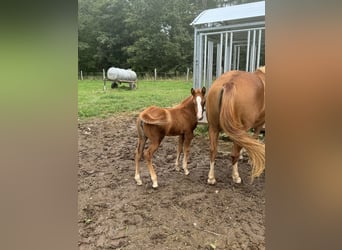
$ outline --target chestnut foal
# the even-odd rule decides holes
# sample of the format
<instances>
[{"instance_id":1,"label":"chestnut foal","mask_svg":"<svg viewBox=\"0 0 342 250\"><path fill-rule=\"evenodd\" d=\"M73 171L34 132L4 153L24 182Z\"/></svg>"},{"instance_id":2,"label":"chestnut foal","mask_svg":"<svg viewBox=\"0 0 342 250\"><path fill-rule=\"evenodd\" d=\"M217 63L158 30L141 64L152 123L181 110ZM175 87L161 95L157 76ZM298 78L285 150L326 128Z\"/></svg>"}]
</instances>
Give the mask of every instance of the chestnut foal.
<instances>
[{"instance_id":1,"label":"chestnut foal","mask_svg":"<svg viewBox=\"0 0 342 250\"><path fill-rule=\"evenodd\" d=\"M196 127L199 120L203 119L203 114L205 99L206 88L204 87L201 89L195 89L191 88L191 95L176 106L172 108L162 108L154 106L149 107L139 114L136 123L138 134L138 141L135 153L135 164L136 168L135 173L135 178L137 185L143 185L140 176L140 166L139 162L142 156L143 151L152 182L152 187L157 188L158 186L157 177L152 164L152 159L153 155L159 146L165 136L179 136L176 161L175 164L177 172L179 169L179 163L180 155L184 147L183 168L186 176L189 174L187 163L190 144L193 137L193 131ZM147 139L149 139L150 143L148 148L144 150Z\"/></svg>"}]
</instances>

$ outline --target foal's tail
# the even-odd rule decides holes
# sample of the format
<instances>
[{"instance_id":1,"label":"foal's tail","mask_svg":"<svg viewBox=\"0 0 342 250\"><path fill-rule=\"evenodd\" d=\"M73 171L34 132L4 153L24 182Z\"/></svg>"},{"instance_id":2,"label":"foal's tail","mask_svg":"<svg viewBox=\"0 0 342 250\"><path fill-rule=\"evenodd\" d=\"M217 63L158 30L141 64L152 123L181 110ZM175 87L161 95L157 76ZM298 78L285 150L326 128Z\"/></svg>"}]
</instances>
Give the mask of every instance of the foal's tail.
<instances>
[{"instance_id":1,"label":"foal's tail","mask_svg":"<svg viewBox=\"0 0 342 250\"><path fill-rule=\"evenodd\" d=\"M222 128L233 141L242 147L245 148L250 158L252 167L251 180L252 182L255 177L259 177L265 168L265 145L261 143L257 140L252 138L245 129L240 118L238 116L234 107L235 103L236 89L234 82L230 82L224 85L221 100L221 106L220 115L221 119L220 124Z\"/></svg>"},{"instance_id":2,"label":"foal's tail","mask_svg":"<svg viewBox=\"0 0 342 250\"><path fill-rule=\"evenodd\" d=\"M136 150L136 154L138 154L141 156L138 158L142 157L142 153L145 146L146 140L147 138L144 132L144 127L143 129L144 123L140 117L139 115L136 121L136 125L138 137L138 142Z\"/></svg>"},{"instance_id":3,"label":"foal's tail","mask_svg":"<svg viewBox=\"0 0 342 250\"><path fill-rule=\"evenodd\" d=\"M139 117L141 116L138 116L136 121L136 125L138 136L139 138L143 138L144 137L143 122L141 118Z\"/></svg>"}]
</instances>

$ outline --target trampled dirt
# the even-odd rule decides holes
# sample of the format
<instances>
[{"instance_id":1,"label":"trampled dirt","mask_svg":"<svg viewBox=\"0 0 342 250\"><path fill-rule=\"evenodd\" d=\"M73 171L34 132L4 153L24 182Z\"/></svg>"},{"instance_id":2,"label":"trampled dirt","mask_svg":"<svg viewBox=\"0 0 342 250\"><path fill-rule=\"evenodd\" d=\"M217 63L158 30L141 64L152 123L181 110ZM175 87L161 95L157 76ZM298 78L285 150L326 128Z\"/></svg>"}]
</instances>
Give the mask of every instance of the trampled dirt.
<instances>
[{"instance_id":1,"label":"trampled dirt","mask_svg":"<svg viewBox=\"0 0 342 250\"><path fill-rule=\"evenodd\" d=\"M174 165L176 155L177 137L166 137L155 154L153 161L158 178L159 188L153 189L145 161L141 163L142 186L137 186L134 179L134 153L137 141L137 135L135 125L135 115L122 115L107 119L98 119L79 122L78 222L79 228L79 249L154 249L158 250L171 249L265 249L265 181L264 174L249 184L250 170L247 157L240 161L239 169L242 184L234 184L231 178L230 142L220 139L215 171L217 183L213 186L207 184L207 177L209 169L209 141L207 137L196 135L191 144L188 167L191 174L185 176L183 171L175 172Z\"/></svg>"}]
</instances>

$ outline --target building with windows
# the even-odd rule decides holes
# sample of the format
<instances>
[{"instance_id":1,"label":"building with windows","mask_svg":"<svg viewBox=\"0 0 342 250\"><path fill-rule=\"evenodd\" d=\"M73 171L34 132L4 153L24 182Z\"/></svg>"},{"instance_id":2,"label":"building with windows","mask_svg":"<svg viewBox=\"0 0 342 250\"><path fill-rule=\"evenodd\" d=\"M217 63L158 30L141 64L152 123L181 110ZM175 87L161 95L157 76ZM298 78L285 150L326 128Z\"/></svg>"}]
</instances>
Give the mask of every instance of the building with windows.
<instances>
[{"instance_id":1,"label":"building with windows","mask_svg":"<svg viewBox=\"0 0 342 250\"><path fill-rule=\"evenodd\" d=\"M230 70L236 70L253 71L260 66L265 65L265 1L237 5L206 10L201 13L195 18L191 24L194 28L194 51L193 74L193 87L198 88L204 86L208 88L215 79L223 73Z\"/></svg>"}]
</instances>

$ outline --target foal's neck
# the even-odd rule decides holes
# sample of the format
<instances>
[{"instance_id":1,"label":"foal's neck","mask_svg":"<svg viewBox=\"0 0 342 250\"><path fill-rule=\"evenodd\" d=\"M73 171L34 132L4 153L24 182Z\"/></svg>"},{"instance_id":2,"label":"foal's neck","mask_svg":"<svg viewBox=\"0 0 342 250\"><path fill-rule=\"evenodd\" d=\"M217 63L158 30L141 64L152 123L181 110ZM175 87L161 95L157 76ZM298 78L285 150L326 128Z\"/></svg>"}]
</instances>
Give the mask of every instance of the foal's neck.
<instances>
[{"instance_id":1,"label":"foal's neck","mask_svg":"<svg viewBox=\"0 0 342 250\"><path fill-rule=\"evenodd\" d=\"M181 105L181 109L188 109L192 111L194 111L194 112L191 112L195 115L193 116L197 115L195 113L195 109L194 104L192 101L193 96L189 96L189 97L182 101L183 102L179 105Z\"/></svg>"}]
</instances>

